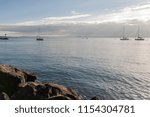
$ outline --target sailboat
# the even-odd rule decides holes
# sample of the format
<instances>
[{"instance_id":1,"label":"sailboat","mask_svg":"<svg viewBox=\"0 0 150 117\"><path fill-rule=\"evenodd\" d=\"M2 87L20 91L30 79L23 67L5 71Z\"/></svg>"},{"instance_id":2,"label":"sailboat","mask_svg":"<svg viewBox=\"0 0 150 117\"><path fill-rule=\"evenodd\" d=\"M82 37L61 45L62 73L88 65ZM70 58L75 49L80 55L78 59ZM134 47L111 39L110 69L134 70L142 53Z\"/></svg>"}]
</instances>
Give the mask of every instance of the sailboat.
<instances>
[{"instance_id":1,"label":"sailboat","mask_svg":"<svg viewBox=\"0 0 150 117\"><path fill-rule=\"evenodd\" d=\"M129 40L129 38L125 36L125 27L123 27L123 31L122 34L123 36L119 39L122 40Z\"/></svg>"},{"instance_id":2,"label":"sailboat","mask_svg":"<svg viewBox=\"0 0 150 117\"><path fill-rule=\"evenodd\" d=\"M6 34L4 35L6 36L0 36L0 40L8 40L8 38Z\"/></svg>"},{"instance_id":3,"label":"sailboat","mask_svg":"<svg viewBox=\"0 0 150 117\"><path fill-rule=\"evenodd\" d=\"M45 40L41 37L39 36L35 39L38 41L42 41Z\"/></svg>"},{"instance_id":4,"label":"sailboat","mask_svg":"<svg viewBox=\"0 0 150 117\"><path fill-rule=\"evenodd\" d=\"M140 34L140 28L138 26L138 34L137 38L134 39L138 41L143 41L145 39L141 37Z\"/></svg>"},{"instance_id":5,"label":"sailboat","mask_svg":"<svg viewBox=\"0 0 150 117\"><path fill-rule=\"evenodd\" d=\"M36 39L38 41L43 41L44 40L40 35L40 27L39 30L38 35Z\"/></svg>"}]
</instances>

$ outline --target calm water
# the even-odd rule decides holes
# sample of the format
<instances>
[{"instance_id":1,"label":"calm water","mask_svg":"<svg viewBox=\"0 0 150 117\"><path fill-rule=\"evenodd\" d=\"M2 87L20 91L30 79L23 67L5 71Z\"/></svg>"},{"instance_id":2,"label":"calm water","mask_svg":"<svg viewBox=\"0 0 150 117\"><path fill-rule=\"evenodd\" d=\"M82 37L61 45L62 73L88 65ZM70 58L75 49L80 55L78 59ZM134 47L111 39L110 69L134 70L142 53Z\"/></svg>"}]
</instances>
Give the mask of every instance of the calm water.
<instances>
[{"instance_id":1,"label":"calm water","mask_svg":"<svg viewBox=\"0 0 150 117\"><path fill-rule=\"evenodd\" d=\"M43 41L37 41L32 38L22 38L18 39L11 39L7 41L0 40L0 64L8 64L30 71L35 72L38 76L39 81L58 83L75 89L84 96L89 99L94 96L99 95L105 99L150 99L150 40L140 41L136 41L132 40L128 41L120 41L119 39L107 38L91 38L87 39L75 38L48 38Z\"/></svg>"}]
</instances>

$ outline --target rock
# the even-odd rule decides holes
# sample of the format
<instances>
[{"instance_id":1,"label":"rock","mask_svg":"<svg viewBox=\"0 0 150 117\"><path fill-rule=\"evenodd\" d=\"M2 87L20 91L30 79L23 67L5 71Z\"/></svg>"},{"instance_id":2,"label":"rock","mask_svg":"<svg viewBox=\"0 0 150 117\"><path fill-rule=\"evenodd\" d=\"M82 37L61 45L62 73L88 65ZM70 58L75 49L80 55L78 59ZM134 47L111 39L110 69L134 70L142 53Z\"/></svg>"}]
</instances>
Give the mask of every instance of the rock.
<instances>
[{"instance_id":1,"label":"rock","mask_svg":"<svg viewBox=\"0 0 150 117\"><path fill-rule=\"evenodd\" d=\"M38 82L26 82L28 83L23 83L19 85L19 90L11 96L11 99L18 100L41 100L48 99L49 91L46 86L42 83Z\"/></svg>"},{"instance_id":2,"label":"rock","mask_svg":"<svg viewBox=\"0 0 150 117\"><path fill-rule=\"evenodd\" d=\"M74 90L70 88L65 87L65 86L52 83L45 83L45 86L49 88L49 93L51 97L53 96L62 95L69 98L69 99L74 100L81 100L84 98L80 95Z\"/></svg>"},{"instance_id":3,"label":"rock","mask_svg":"<svg viewBox=\"0 0 150 117\"><path fill-rule=\"evenodd\" d=\"M92 98L90 99L92 100L101 100L100 96L96 96Z\"/></svg>"},{"instance_id":4,"label":"rock","mask_svg":"<svg viewBox=\"0 0 150 117\"><path fill-rule=\"evenodd\" d=\"M26 83L20 84L19 89L14 95L12 95L11 99L18 100L49 100L47 99L52 100L62 100L66 99L77 100L83 99L81 95L80 95L75 91L69 88L64 87L64 86L52 83L48 83L32 82L28 82Z\"/></svg>"},{"instance_id":5,"label":"rock","mask_svg":"<svg viewBox=\"0 0 150 117\"><path fill-rule=\"evenodd\" d=\"M4 92L0 92L0 100L9 100L10 99L8 95Z\"/></svg>"},{"instance_id":6,"label":"rock","mask_svg":"<svg viewBox=\"0 0 150 117\"><path fill-rule=\"evenodd\" d=\"M30 81L34 81L36 80L36 76L34 74L30 73L24 71L8 65L0 65L0 90L7 93L10 96L17 91L18 87L19 84L22 83L28 82Z\"/></svg>"}]
</instances>

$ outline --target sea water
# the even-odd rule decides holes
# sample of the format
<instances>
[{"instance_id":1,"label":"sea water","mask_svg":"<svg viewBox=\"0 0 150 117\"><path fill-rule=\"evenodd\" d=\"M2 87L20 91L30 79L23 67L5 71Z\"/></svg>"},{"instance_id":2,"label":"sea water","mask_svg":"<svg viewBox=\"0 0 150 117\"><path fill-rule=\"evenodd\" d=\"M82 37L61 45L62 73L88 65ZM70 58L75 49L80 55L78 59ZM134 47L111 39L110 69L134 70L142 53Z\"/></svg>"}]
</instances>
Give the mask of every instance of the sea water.
<instances>
[{"instance_id":1,"label":"sea water","mask_svg":"<svg viewBox=\"0 0 150 117\"><path fill-rule=\"evenodd\" d=\"M136 41L132 39L128 41L122 41L117 38L87 38L89 39L81 38L69 38L61 37L57 38L52 37L50 38L44 38L44 41L36 41L36 38L11 38L8 40L0 40L0 64L7 64L29 71L33 72L38 75L38 80L44 82L51 82L61 84L74 89L81 94L86 98L89 99L95 96L100 96L104 99L150 99L150 40L147 39L143 41Z\"/></svg>"}]
</instances>

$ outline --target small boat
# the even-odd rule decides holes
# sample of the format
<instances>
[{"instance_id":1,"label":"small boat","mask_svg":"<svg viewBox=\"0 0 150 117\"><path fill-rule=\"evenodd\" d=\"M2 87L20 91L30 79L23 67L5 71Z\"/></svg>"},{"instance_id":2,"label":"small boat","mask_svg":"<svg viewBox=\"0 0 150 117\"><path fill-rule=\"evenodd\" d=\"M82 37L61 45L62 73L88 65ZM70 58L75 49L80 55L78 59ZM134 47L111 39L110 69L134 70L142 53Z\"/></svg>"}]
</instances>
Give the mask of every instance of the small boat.
<instances>
[{"instance_id":1,"label":"small boat","mask_svg":"<svg viewBox=\"0 0 150 117\"><path fill-rule=\"evenodd\" d=\"M8 40L8 38L5 33L5 36L0 36L0 40Z\"/></svg>"},{"instance_id":2,"label":"small boat","mask_svg":"<svg viewBox=\"0 0 150 117\"><path fill-rule=\"evenodd\" d=\"M143 41L145 39L141 37L140 34L140 28L138 26L138 31L137 36L138 34L137 38L134 39L138 41Z\"/></svg>"},{"instance_id":3,"label":"small boat","mask_svg":"<svg viewBox=\"0 0 150 117\"><path fill-rule=\"evenodd\" d=\"M39 41L43 41L44 39L40 37L37 37L36 40Z\"/></svg>"},{"instance_id":4,"label":"small boat","mask_svg":"<svg viewBox=\"0 0 150 117\"><path fill-rule=\"evenodd\" d=\"M119 39L122 40L129 40L129 38L125 36L125 27L123 27L123 31L122 34L123 36Z\"/></svg>"},{"instance_id":5,"label":"small boat","mask_svg":"<svg viewBox=\"0 0 150 117\"><path fill-rule=\"evenodd\" d=\"M129 38L122 36L124 37L120 38L120 40L129 40Z\"/></svg>"},{"instance_id":6,"label":"small boat","mask_svg":"<svg viewBox=\"0 0 150 117\"><path fill-rule=\"evenodd\" d=\"M140 41L141 39L141 41L145 39L139 36L136 38L134 39L138 41L139 40Z\"/></svg>"}]
</instances>

